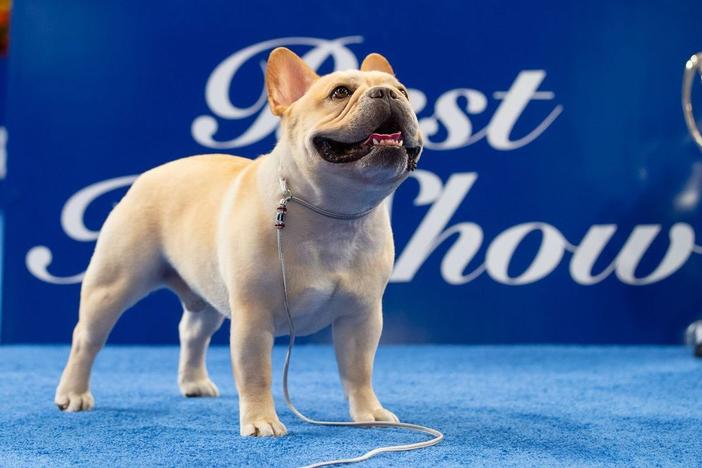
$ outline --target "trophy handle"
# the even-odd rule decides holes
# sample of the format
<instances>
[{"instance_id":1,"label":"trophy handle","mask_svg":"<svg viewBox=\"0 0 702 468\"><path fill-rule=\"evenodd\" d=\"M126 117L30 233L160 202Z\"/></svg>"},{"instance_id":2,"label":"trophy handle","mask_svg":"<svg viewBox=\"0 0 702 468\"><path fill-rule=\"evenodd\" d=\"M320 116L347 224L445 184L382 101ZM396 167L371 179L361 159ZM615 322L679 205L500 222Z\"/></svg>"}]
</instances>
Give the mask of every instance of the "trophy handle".
<instances>
[{"instance_id":1,"label":"trophy handle","mask_svg":"<svg viewBox=\"0 0 702 468\"><path fill-rule=\"evenodd\" d=\"M696 73L699 73L702 77L702 51L690 57L685 66L684 76L682 90L682 104L684 117L689 130L693 138L702 151L702 135L696 124L691 101L692 84Z\"/></svg>"}]
</instances>

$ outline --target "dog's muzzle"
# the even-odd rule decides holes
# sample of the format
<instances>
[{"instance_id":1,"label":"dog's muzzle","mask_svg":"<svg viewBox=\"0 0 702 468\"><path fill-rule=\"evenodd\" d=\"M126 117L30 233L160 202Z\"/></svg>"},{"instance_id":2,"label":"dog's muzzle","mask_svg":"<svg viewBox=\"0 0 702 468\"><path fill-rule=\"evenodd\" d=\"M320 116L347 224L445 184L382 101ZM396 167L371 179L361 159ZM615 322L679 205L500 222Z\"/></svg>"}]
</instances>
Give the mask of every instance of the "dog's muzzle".
<instances>
[{"instance_id":1,"label":"dog's muzzle","mask_svg":"<svg viewBox=\"0 0 702 468\"><path fill-rule=\"evenodd\" d=\"M348 163L360 160L375 151L397 151L397 157L407 157L407 170L414 170L421 150L421 146L409 143L417 140L414 135L408 135L408 125L404 124L407 118L402 115L408 112L392 101L398 98L397 92L386 87L377 87L369 90L366 95L373 100L370 104L375 108L381 105L379 113L386 114L378 116L382 122L363 134L363 138L353 142L345 142L330 136L318 135L313 138L313 144L322 158L331 163ZM375 101L377 99L384 99L388 104Z\"/></svg>"}]
</instances>

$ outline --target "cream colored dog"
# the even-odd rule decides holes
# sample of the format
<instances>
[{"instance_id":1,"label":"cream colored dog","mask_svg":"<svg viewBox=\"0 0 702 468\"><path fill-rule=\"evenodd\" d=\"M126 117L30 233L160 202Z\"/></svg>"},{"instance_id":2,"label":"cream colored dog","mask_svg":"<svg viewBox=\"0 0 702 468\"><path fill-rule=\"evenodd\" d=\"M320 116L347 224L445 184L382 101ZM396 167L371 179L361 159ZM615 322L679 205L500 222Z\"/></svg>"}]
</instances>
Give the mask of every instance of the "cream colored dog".
<instances>
[{"instance_id":1,"label":"cream colored dog","mask_svg":"<svg viewBox=\"0 0 702 468\"><path fill-rule=\"evenodd\" d=\"M184 307L179 329L181 346L178 377L180 389L185 396L218 396L218 389L208 376L204 358L211 336L228 316L231 320L231 358L240 400L240 430L242 435L273 436L287 433L276 413L271 391L271 351L275 336L287 334L274 225L277 205L282 197L280 179L285 179L293 194L323 209L341 213L356 213L375 207L368 215L352 220L331 219L294 203L290 205L283 243L286 260L291 314L299 334L311 334L331 324L342 383L355 421L397 421L396 416L381 405L372 388L372 366L382 327L381 299L393 267L394 247L386 199L416 165L422 146L417 119L410 105L406 90L394 76L390 64L379 54L369 54L358 71L335 72L320 78L293 52L280 47L271 53L265 73L270 109L283 120L280 141L271 153L252 160L226 155L195 156L171 162L142 174L106 220L82 285L79 321L74 330L71 353L56 392L55 402L62 411L90 410L95 403L88 386L93 361L122 312L151 291L166 286L177 293Z\"/></svg>"}]
</instances>

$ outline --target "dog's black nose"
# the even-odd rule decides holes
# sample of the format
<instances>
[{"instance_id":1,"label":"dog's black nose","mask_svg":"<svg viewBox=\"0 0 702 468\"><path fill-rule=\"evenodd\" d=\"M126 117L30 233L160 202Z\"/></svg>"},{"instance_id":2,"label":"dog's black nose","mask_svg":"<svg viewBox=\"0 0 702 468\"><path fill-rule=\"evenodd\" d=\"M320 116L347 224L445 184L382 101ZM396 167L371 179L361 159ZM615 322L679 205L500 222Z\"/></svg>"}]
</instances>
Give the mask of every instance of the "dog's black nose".
<instances>
[{"instance_id":1,"label":"dog's black nose","mask_svg":"<svg viewBox=\"0 0 702 468\"><path fill-rule=\"evenodd\" d=\"M371 88L368 92L368 96L372 98L383 98L387 96L392 99L397 99L397 93L390 88L382 86Z\"/></svg>"}]
</instances>

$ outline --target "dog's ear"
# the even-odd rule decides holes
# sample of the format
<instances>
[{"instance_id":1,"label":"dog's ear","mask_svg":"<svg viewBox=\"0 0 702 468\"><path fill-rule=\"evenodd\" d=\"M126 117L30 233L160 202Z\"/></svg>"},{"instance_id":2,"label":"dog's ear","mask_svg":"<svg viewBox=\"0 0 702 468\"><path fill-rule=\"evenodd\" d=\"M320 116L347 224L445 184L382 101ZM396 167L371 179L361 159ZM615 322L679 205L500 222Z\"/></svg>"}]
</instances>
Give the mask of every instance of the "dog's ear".
<instances>
[{"instance_id":1,"label":"dog's ear","mask_svg":"<svg viewBox=\"0 0 702 468\"><path fill-rule=\"evenodd\" d=\"M269 104L273 114L281 116L287 108L302 96L319 77L303 60L290 50L282 46L273 50L268 59L265 78Z\"/></svg>"},{"instance_id":2,"label":"dog's ear","mask_svg":"<svg viewBox=\"0 0 702 468\"><path fill-rule=\"evenodd\" d=\"M387 73L394 76L394 71L392 67L388 61L385 57L377 53L371 53L362 62L360 70L363 71L378 71Z\"/></svg>"}]
</instances>

